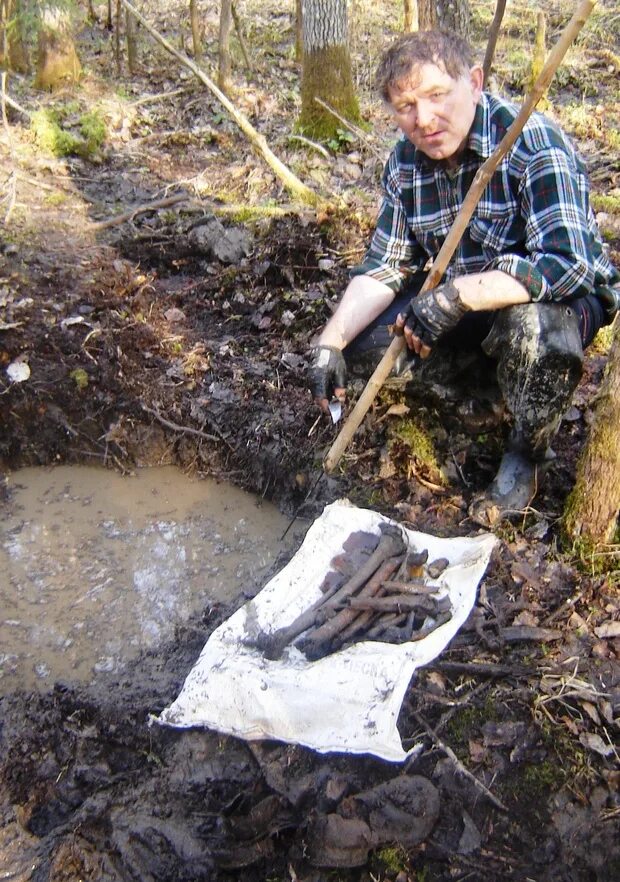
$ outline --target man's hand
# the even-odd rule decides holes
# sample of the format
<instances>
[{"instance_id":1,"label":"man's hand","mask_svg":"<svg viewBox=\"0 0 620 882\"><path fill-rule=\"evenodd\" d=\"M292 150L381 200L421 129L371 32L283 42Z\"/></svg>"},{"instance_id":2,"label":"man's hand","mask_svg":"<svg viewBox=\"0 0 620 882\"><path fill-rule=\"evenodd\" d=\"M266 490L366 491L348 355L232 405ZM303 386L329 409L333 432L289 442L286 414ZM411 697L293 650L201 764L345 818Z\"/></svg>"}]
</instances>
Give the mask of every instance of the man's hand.
<instances>
[{"instance_id":1,"label":"man's hand","mask_svg":"<svg viewBox=\"0 0 620 882\"><path fill-rule=\"evenodd\" d=\"M346 394L346 387L347 377L346 364L341 350L331 346L319 346L312 350L312 359L309 371L309 386L313 394L315 401L325 412L329 412L329 401L333 395L340 401L344 402Z\"/></svg>"},{"instance_id":2,"label":"man's hand","mask_svg":"<svg viewBox=\"0 0 620 882\"><path fill-rule=\"evenodd\" d=\"M459 291L452 281L448 281L442 285L418 295L412 299L405 313L398 316L396 326L402 329L408 346L424 358L429 354L433 345L448 332L455 328L462 317L469 309L462 300Z\"/></svg>"}]
</instances>

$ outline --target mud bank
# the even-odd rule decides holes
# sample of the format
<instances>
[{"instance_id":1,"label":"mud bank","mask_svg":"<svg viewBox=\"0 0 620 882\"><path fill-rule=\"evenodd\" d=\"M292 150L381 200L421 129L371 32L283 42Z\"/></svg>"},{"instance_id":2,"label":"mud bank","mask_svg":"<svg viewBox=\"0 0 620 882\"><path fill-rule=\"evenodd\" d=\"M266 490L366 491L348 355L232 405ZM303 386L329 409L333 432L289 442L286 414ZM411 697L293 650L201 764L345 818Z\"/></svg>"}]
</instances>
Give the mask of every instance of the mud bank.
<instances>
[{"instance_id":1,"label":"mud bank","mask_svg":"<svg viewBox=\"0 0 620 882\"><path fill-rule=\"evenodd\" d=\"M576 402L578 411L563 427L557 467L541 500L542 515L505 534L482 584L475 612L445 653L411 685L398 724L405 745L423 739L424 753L405 768L369 758L321 757L305 749L270 743L249 744L208 731L177 732L147 725L175 697L210 632L235 609L212 604L117 675L101 673L89 686L59 680L42 693L12 692L0 701L0 863L18 880L288 880L319 882L336 870L340 879L536 879L540 882L614 880L618 872L618 770L608 743L617 721L620 680L617 639L602 628L617 616L617 597L612 581L586 574L556 552L554 519L570 481L589 398L605 361L594 356ZM289 515L300 507L310 517L339 495L441 536L474 533L466 517L468 499L488 481L497 456L501 427L466 433L454 420L438 421L428 406L417 412L431 426L448 483L443 489L393 426L403 415L396 392L387 392L361 429L338 477L317 481L322 453L334 437L334 427L317 420L304 383L304 357L312 333L331 311L345 271L337 265L318 270L328 245L318 228L289 221L277 223L256 242L254 256L234 268L179 258L174 230L184 231L189 220L179 213L166 248L123 237L121 255L114 243L87 247L52 262L39 253L4 259L7 286L1 343L3 364L28 363L29 379L3 387L0 452L4 466L95 461L122 472L143 465L169 463L238 484L273 500ZM495 803L463 769L490 790Z\"/></svg>"}]
</instances>

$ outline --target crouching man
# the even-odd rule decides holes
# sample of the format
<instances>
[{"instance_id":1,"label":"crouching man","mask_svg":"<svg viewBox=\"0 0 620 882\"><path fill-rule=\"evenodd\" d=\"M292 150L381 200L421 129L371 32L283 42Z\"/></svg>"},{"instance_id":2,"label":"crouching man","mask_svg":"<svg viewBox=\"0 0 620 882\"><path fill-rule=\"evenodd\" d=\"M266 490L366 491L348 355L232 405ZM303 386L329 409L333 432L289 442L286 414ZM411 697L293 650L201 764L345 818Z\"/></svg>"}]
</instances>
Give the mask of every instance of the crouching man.
<instances>
[{"instance_id":1,"label":"crouching man","mask_svg":"<svg viewBox=\"0 0 620 882\"><path fill-rule=\"evenodd\" d=\"M362 264L355 268L339 306L319 336L312 353L309 381L315 400L325 410L332 396L344 400L348 366L362 362L370 373L390 342L388 326L395 323L402 328L411 354L429 377L449 365L469 362L450 358L456 350L476 350L492 365L512 426L498 473L484 495L473 502L469 513L478 522L488 526L490 506L503 517L524 509L534 497L551 454L549 446L581 375L583 352L601 326L612 321L620 302L619 275L606 257L589 202L589 190L583 163L564 134L546 117L534 113L485 190L439 287L419 295L427 262L436 257L481 164L494 152L519 109L482 90L482 67L474 63L469 46L455 33L431 31L404 35L385 53L377 72L379 90L402 133L387 162L383 176L383 200L372 241Z\"/></svg>"}]
</instances>

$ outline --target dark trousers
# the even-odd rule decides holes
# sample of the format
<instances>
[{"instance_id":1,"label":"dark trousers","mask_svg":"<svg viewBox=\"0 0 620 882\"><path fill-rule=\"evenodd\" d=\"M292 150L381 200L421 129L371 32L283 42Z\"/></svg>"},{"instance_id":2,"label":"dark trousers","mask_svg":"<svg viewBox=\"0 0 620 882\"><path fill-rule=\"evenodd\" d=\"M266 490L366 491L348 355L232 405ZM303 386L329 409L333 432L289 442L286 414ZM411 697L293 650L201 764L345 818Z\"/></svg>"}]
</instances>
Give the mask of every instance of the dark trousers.
<instances>
[{"instance_id":1,"label":"dark trousers","mask_svg":"<svg viewBox=\"0 0 620 882\"><path fill-rule=\"evenodd\" d=\"M458 390L447 395L476 394L485 383L495 385L512 417L511 446L539 458L544 457L549 442L557 430L564 412L568 407L582 371L583 349L605 322L604 310L594 294L569 303L528 303L493 311L468 312L454 330L441 339L425 360L405 351L394 373L410 372L416 392L431 390L439 386ZM388 328L423 284L424 274L418 274L403 293L345 349L344 354L353 375L368 377L392 339Z\"/></svg>"}]
</instances>

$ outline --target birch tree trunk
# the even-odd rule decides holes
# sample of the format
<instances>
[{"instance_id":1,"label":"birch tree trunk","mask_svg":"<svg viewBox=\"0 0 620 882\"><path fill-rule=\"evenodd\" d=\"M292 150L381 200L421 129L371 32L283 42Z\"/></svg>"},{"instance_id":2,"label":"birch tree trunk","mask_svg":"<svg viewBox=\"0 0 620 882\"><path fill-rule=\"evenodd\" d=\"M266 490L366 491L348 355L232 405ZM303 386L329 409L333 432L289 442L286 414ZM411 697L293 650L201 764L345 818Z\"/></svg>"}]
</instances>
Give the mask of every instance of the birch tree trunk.
<instances>
[{"instance_id":1,"label":"birch tree trunk","mask_svg":"<svg viewBox=\"0 0 620 882\"><path fill-rule=\"evenodd\" d=\"M303 47L301 95L302 105L299 121L299 128L311 137L325 139L334 138L341 123L314 99L318 97L335 110L344 118L354 123L360 122L359 104L354 90L347 39L347 0L302 0L302 17Z\"/></svg>"},{"instance_id":2,"label":"birch tree trunk","mask_svg":"<svg viewBox=\"0 0 620 882\"><path fill-rule=\"evenodd\" d=\"M567 501L564 516L564 531L569 541L584 540L588 546L598 546L613 543L618 525L618 515L620 508L620 446L618 439L620 428L620 326L616 320L615 334L609 355L605 376L597 397L594 420L579 462L575 486Z\"/></svg>"},{"instance_id":3,"label":"birch tree trunk","mask_svg":"<svg viewBox=\"0 0 620 882\"><path fill-rule=\"evenodd\" d=\"M436 28L448 29L453 30L463 37L468 39L470 31L470 15L469 0L418 0L419 22L420 31Z\"/></svg>"}]
</instances>

